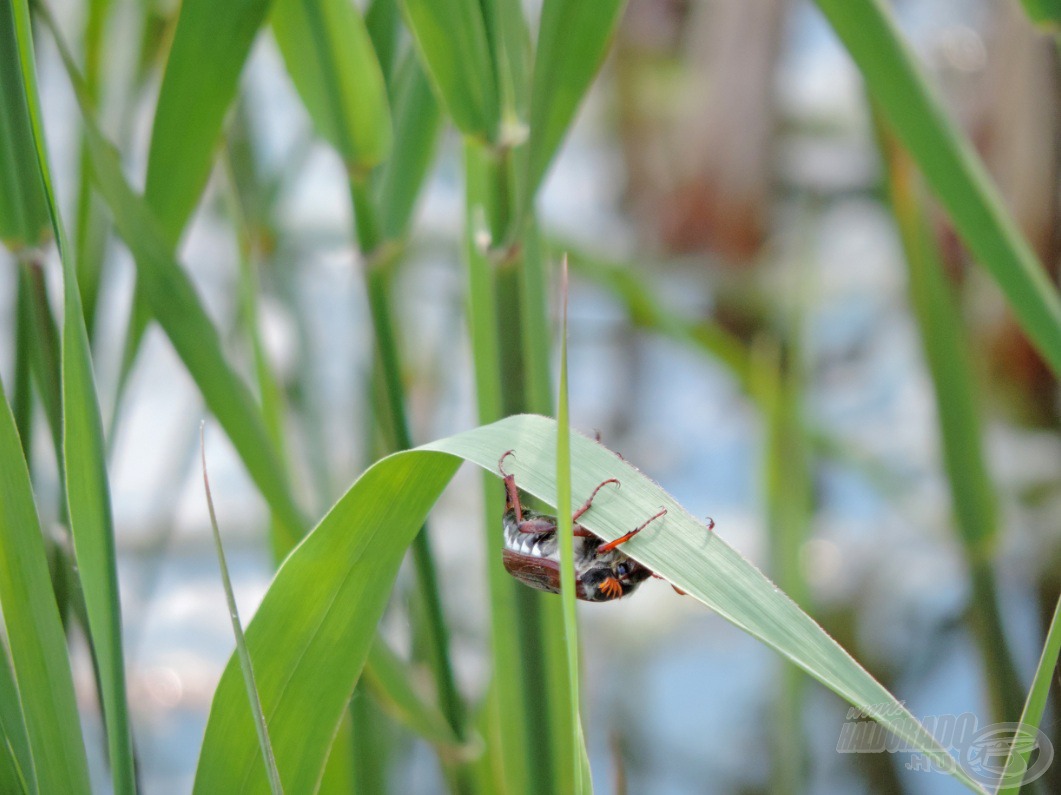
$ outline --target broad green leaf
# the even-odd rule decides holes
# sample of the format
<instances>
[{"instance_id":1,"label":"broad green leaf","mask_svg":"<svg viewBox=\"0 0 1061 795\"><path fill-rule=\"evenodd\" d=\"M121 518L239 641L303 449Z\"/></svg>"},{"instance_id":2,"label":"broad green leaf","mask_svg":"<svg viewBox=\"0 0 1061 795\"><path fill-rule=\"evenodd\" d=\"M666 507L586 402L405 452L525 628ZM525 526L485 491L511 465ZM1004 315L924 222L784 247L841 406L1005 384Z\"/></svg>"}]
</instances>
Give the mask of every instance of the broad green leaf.
<instances>
[{"instance_id":1,"label":"broad green leaf","mask_svg":"<svg viewBox=\"0 0 1061 795\"><path fill-rule=\"evenodd\" d=\"M26 109L34 140L36 160L63 269L64 313L61 348L62 398L62 466L68 514L89 632L91 649L96 664L114 789L117 793L132 793L136 786L128 706L126 697L119 594L113 528L105 463L102 427L76 271L55 196L37 95L32 42L25 5L18 8L18 43L22 67L21 75L28 101Z\"/></svg>"},{"instance_id":2,"label":"broad green leaf","mask_svg":"<svg viewBox=\"0 0 1061 795\"><path fill-rule=\"evenodd\" d=\"M37 168L33 135L26 110L27 99L20 75L19 50L16 39L12 0L4 0L0 5L0 242L13 251L41 245L47 240L51 229L47 206L39 172Z\"/></svg>"},{"instance_id":3,"label":"broad green leaf","mask_svg":"<svg viewBox=\"0 0 1061 795\"><path fill-rule=\"evenodd\" d=\"M310 791L319 778L334 733L367 656L403 554L429 510L464 459L496 475L498 458L509 448L517 452L507 460L521 489L551 504L556 501L556 422L546 418L524 414L388 457L367 470L281 566L246 634L283 784L288 791ZM572 494L588 494L605 478L618 477L623 487L596 502L579 522L609 541L630 530L632 522L667 507L667 516L626 544L623 550L776 651L918 749L935 757L946 753L908 711L767 578L633 466L592 440L572 433ZM236 660L231 658L214 697L197 773L197 792L258 792L265 787L265 773ZM983 791L960 769L953 775L975 791Z\"/></svg>"},{"instance_id":4,"label":"broad green leaf","mask_svg":"<svg viewBox=\"0 0 1061 795\"><path fill-rule=\"evenodd\" d=\"M454 474L460 462L446 455L398 453L366 472L281 566L267 595L246 630L246 641L253 663L277 764L286 792L311 792L318 782L334 733L364 664L401 560L439 492ZM195 791L203 793L263 791L267 782L238 665L234 658L226 668L214 697L196 775Z\"/></svg>"},{"instance_id":5,"label":"broad green leaf","mask_svg":"<svg viewBox=\"0 0 1061 795\"><path fill-rule=\"evenodd\" d=\"M529 120L530 132L526 197L533 198L572 121L579 104L600 67L619 21L624 4L623 0L600 0L596 2L581 0L544 0L533 73Z\"/></svg>"},{"instance_id":6,"label":"broad green leaf","mask_svg":"<svg viewBox=\"0 0 1061 795\"><path fill-rule=\"evenodd\" d=\"M167 242L174 246L198 201L209 176L224 117L236 93L238 80L255 36L269 9L269 0L231 0L225 3L206 0L183 0L159 95L149 150L145 197Z\"/></svg>"},{"instance_id":7,"label":"broad green leaf","mask_svg":"<svg viewBox=\"0 0 1061 795\"><path fill-rule=\"evenodd\" d=\"M29 475L10 409L0 384L0 573L0 605L34 768L23 772L32 777L31 790L42 793L86 793L90 791L87 762L63 630L50 579L43 536L33 500Z\"/></svg>"},{"instance_id":8,"label":"broad green leaf","mask_svg":"<svg viewBox=\"0 0 1061 795\"><path fill-rule=\"evenodd\" d=\"M391 124L384 78L364 22L350 0L275 0L272 13L272 28L288 71L319 133L337 149L352 174L365 173L385 158L390 146Z\"/></svg>"},{"instance_id":9,"label":"broad green leaf","mask_svg":"<svg viewBox=\"0 0 1061 795\"><path fill-rule=\"evenodd\" d=\"M955 127L924 80L882 0L816 0L858 66L868 90L935 192L973 256L998 281L1017 320L1057 376L1061 376L1061 298L1040 263L1004 208L998 193L968 140Z\"/></svg>"},{"instance_id":10,"label":"broad green leaf","mask_svg":"<svg viewBox=\"0 0 1061 795\"><path fill-rule=\"evenodd\" d=\"M495 141L498 133L500 108L495 72L480 2L476 0L401 0L407 23L416 43L427 73L441 102L464 135L484 141Z\"/></svg>"}]
</instances>

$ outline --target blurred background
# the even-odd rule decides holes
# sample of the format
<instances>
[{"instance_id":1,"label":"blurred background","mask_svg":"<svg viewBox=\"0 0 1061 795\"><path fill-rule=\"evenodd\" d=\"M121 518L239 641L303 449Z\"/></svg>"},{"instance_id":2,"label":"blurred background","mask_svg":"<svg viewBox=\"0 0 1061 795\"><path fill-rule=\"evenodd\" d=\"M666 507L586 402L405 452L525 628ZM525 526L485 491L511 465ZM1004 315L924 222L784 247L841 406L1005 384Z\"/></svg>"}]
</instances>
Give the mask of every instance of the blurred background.
<instances>
[{"instance_id":1,"label":"blurred background","mask_svg":"<svg viewBox=\"0 0 1061 795\"><path fill-rule=\"evenodd\" d=\"M918 717L974 713L982 726L993 722L1008 677L1027 689L1061 585L1061 407L1056 380L1014 322L996 285L970 258L940 210L926 202L924 216L959 321L977 427L986 493L959 496L946 464L940 421L949 404L930 366L888 181L887 138L871 114L858 72L814 5L784 0L630 0L608 58L538 196L540 226L553 266L563 250L571 256L570 370L572 424L620 452L780 584ZM284 433L298 495L316 519L381 452L369 311L342 161L315 133L268 31L257 38L229 123L224 156L181 244L180 256L237 364L252 379L256 354L246 339L243 261L254 261L259 292L256 323L284 405ZM836 753L848 705L694 601L653 579L629 600L581 606L586 730L598 792L960 792L960 784L942 775L904 770L909 755ZM110 454L132 715L146 793L188 792L213 691L233 645L201 488L196 445L204 400L165 336L152 324L134 361L122 358L135 278L131 256L105 226L91 246L103 263L90 329ZM1021 229L1056 283L1059 263L1059 63L1055 40L1033 28L1018 3L995 0L895 2L895 17L949 111L978 148ZM461 137L445 127L391 289L413 440L417 444L478 425L463 268L464 193ZM142 184L152 115L177 4L114 0L102 19L99 112L134 184ZM490 679L488 604L479 476L462 470L432 514L431 531L460 688L474 701ZM222 431L207 419L206 442L213 492L243 617L248 620L272 577L267 508ZM82 167L76 107L51 37L37 38L42 99L63 206L76 207ZM432 793L443 787L431 748L379 717L392 792ZM973 560L953 517L971 496L996 512L998 532L986 567ZM77 640L75 675L97 780L106 788L100 724L87 648ZM33 450L38 506L46 527L59 525L60 486L51 439L39 432ZM0 327L14 329L18 267L6 253L0 275ZM970 613L979 598L993 602L1005 641L985 644ZM54 8L68 42L85 41L86 5L65 1ZM410 573L404 570L384 630L402 648ZM48 261L27 267L56 306L61 294L58 266ZM16 355L14 335L1 334L0 374L10 384ZM1048 710L1042 729L1061 742L1059 715ZM1046 774L1041 791L1061 791L1061 767Z\"/></svg>"}]
</instances>

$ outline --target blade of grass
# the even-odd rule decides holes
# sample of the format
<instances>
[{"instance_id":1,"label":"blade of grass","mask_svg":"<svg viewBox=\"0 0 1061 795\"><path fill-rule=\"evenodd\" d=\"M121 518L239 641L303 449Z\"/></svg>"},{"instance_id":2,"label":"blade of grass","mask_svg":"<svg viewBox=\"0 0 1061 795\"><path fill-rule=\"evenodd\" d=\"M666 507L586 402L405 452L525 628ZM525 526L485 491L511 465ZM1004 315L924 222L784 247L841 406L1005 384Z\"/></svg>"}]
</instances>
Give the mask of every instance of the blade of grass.
<instances>
[{"instance_id":1,"label":"blade of grass","mask_svg":"<svg viewBox=\"0 0 1061 795\"><path fill-rule=\"evenodd\" d=\"M185 0L180 7L180 13L166 65L153 122L144 198L156 218L167 243L174 246L198 201L209 175L224 116L236 94L238 80L257 32L269 10L270 0L241 0L217 4L209 0Z\"/></svg>"},{"instance_id":2,"label":"blade of grass","mask_svg":"<svg viewBox=\"0 0 1061 795\"><path fill-rule=\"evenodd\" d=\"M1034 738L1034 733L1039 727L1049 695L1051 680L1057 670L1059 655L1061 651L1061 599L1059 599L1047 633L1042 652L1020 719L1020 733L1014 737ZM1014 743L1011 747L1004 770L1000 778L999 795L1017 795L1021 787L1031 749Z\"/></svg>"},{"instance_id":3,"label":"blade of grass","mask_svg":"<svg viewBox=\"0 0 1061 795\"><path fill-rule=\"evenodd\" d=\"M575 113L603 60L618 24L625 3L621 0L600 0L591 4L579 0L545 0L542 9L531 93L529 151L523 208L529 206L574 117Z\"/></svg>"},{"instance_id":4,"label":"blade of grass","mask_svg":"<svg viewBox=\"0 0 1061 795\"><path fill-rule=\"evenodd\" d=\"M37 166L33 133L25 108L28 101L20 75L19 54L13 12L13 0L5 0L0 9L0 241L13 252L42 245L52 233L47 205Z\"/></svg>"},{"instance_id":5,"label":"blade of grass","mask_svg":"<svg viewBox=\"0 0 1061 795\"><path fill-rule=\"evenodd\" d=\"M135 762L125 683L120 604L114 534L104 454L102 426L76 270L55 196L37 94L32 41L27 6L16 4L15 21L28 113L33 134L38 168L63 269L64 310L61 349L62 395L62 455L66 500L79 577L84 597L92 651L98 675L114 790L118 793L133 793L136 789Z\"/></svg>"},{"instance_id":6,"label":"blade of grass","mask_svg":"<svg viewBox=\"0 0 1061 795\"><path fill-rule=\"evenodd\" d=\"M921 195L913 163L886 126L878 125L879 138L886 167L890 197L908 267L911 302L918 324L935 394L943 457L957 529L972 579L972 613L973 625L987 670L985 680L995 721L1014 720L1021 710L1022 690L1006 641L991 564L998 534L998 513L995 489L988 472L981 441L983 433L976 396L979 392L973 372L971 351L966 343L960 315L947 281L928 219L928 209Z\"/></svg>"},{"instance_id":7,"label":"blade of grass","mask_svg":"<svg viewBox=\"0 0 1061 795\"><path fill-rule=\"evenodd\" d=\"M391 121L383 75L363 20L354 5L346 0L275 0L272 10L272 28L286 66L319 134L335 146L351 174L365 174L387 156L391 140Z\"/></svg>"},{"instance_id":8,"label":"blade of grass","mask_svg":"<svg viewBox=\"0 0 1061 795\"><path fill-rule=\"evenodd\" d=\"M141 198L134 193L122 174L117 153L99 130L84 95L82 83L67 49L42 5L42 17L49 22L80 105L97 185L112 212L117 230L133 253L142 290L160 324L198 386L207 404L231 439L247 470L271 508L281 519L292 542L302 535L303 519L269 439L260 411L247 387L225 359L219 336L187 275L175 260L157 220Z\"/></svg>"},{"instance_id":9,"label":"blade of grass","mask_svg":"<svg viewBox=\"0 0 1061 795\"><path fill-rule=\"evenodd\" d=\"M48 569L44 542L33 499L29 474L2 384L0 384L0 572L0 605L33 765L24 772L31 777L30 792L90 793L87 761L64 635ZM2 11L10 13L10 5Z\"/></svg>"},{"instance_id":10,"label":"blade of grass","mask_svg":"<svg viewBox=\"0 0 1061 795\"><path fill-rule=\"evenodd\" d=\"M441 128L441 111L432 93L430 85L414 51L410 49L400 63L394 77L390 103L394 118L394 144L389 158L374 176L373 185L381 235L384 241L402 240L406 237L415 202L419 195L430 166L434 159Z\"/></svg>"},{"instance_id":11,"label":"blade of grass","mask_svg":"<svg viewBox=\"0 0 1061 795\"><path fill-rule=\"evenodd\" d=\"M466 136L486 142L497 140L500 112L496 79L482 6L479 0L401 0L402 9L427 73L439 99L460 131Z\"/></svg>"},{"instance_id":12,"label":"blade of grass","mask_svg":"<svg viewBox=\"0 0 1061 795\"><path fill-rule=\"evenodd\" d=\"M333 735L370 648L401 558L430 508L464 459L496 475L496 464L504 450L519 449L513 468L522 489L548 503L556 504L556 422L547 418L522 414L386 458L369 468L283 563L245 635L283 784L291 791L310 791L319 777ZM622 481L623 489L599 503L579 521L605 540L615 540L629 529L630 516L650 516L664 506L669 512L655 529L627 541L624 551L775 650L934 760L946 753L908 711L767 578L634 467L591 439L571 434L572 492L587 493L610 476ZM198 792L241 792L266 786L258 745L236 660L230 659L213 701L195 784ZM960 768L952 775L975 792L984 791Z\"/></svg>"},{"instance_id":13,"label":"blade of grass","mask_svg":"<svg viewBox=\"0 0 1061 795\"><path fill-rule=\"evenodd\" d=\"M951 124L917 67L882 0L816 0L819 6L855 61L872 96L936 194L971 253L999 284L1016 319L1057 377L1061 375L1061 299L1042 266L1006 211L983 165L966 138Z\"/></svg>"},{"instance_id":14,"label":"blade of grass","mask_svg":"<svg viewBox=\"0 0 1061 795\"><path fill-rule=\"evenodd\" d=\"M562 631L566 653L571 735L564 739L570 742L572 748L583 748L583 753L571 755L573 764L568 770L557 771L561 782L566 780L568 784L560 789L571 788L576 795L582 795L584 779L588 776L588 770L583 770L582 764L585 757L580 707L579 664L579 640L576 607L576 591L573 540L570 433L568 394L567 342L568 334L567 311L568 299L567 261L565 257L561 266L561 330L559 392L557 414L556 480L557 484L557 536L559 541L561 594L563 618ZM558 628L548 628L555 633Z\"/></svg>"},{"instance_id":15,"label":"blade of grass","mask_svg":"<svg viewBox=\"0 0 1061 795\"><path fill-rule=\"evenodd\" d=\"M248 651L229 574L213 503L206 464L204 432L205 422L200 425L200 450L204 491L225 595L235 640L236 652L245 686L247 699L252 711L260 749L264 759L270 790L275 795L283 792L255 679L254 670Z\"/></svg>"},{"instance_id":16,"label":"blade of grass","mask_svg":"<svg viewBox=\"0 0 1061 795\"><path fill-rule=\"evenodd\" d=\"M245 633L281 778L286 791L311 792L319 778L336 729L370 649L399 564L438 492L456 471L458 461L439 454L422 459L410 454L397 454L386 459L395 465L370 468L322 520L316 533L306 537L281 566L270 589ZM195 791L235 793L261 789L265 782L257 742L244 742L254 735L235 659L227 666L214 698L196 774Z\"/></svg>"}]
</instances>

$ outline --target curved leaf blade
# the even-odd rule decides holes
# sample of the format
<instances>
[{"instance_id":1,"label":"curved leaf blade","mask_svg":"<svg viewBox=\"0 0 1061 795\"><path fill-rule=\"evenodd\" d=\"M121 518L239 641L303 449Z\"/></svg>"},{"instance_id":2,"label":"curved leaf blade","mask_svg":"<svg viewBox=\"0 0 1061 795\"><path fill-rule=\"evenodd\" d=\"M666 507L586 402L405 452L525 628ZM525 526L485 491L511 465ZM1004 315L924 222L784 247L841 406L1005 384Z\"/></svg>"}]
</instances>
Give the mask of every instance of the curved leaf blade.
<instances>
[{"instance_id":1,"label":"curved leaf blade","mask_svg":"<svg viewBox=\"0 0 1061 795\"><path fill-rule=\"evenodd\" d=\"M554 505L556 497L556 422L543 417L522 414L383 459L366 471L282 565L246 633L283 784L289 791L310 791L320 777L330 742L366 658L401 557L430 508L463 459L496 474L497 460L507 448L517 450L511 461L520 488ZM606 477L619 477L623 489L598 502L579 521L609 541L630 530L632 521L668 507L668 516L626 544L623 550L771 647L917 748L930 755L945 754L915 718L815 623L753 566L691 516L656 484L603 446L572 433L572 494L587 494ZM196 779L196 791L261 792L265 786L264 769L236 661L231 659L215 695ZM953 774L974 791L983 791L960 769Z\"/></svg>"},{"instance_id":2,"label":"curved leaf blade","mask_svg":"<svg viewBox=\"0 0 1061 795\"><path fill-rule=\"evenodd\" d=\"M245 634L284 791L311 792L320 780L334 733L363 667L401 560L430 508L460 463L447 455L398 453L369 469L283 563ZM237 660L231 659L214 696L196 775L195 792L262 792L268 784Z\"/></svg>"}]
</instances>

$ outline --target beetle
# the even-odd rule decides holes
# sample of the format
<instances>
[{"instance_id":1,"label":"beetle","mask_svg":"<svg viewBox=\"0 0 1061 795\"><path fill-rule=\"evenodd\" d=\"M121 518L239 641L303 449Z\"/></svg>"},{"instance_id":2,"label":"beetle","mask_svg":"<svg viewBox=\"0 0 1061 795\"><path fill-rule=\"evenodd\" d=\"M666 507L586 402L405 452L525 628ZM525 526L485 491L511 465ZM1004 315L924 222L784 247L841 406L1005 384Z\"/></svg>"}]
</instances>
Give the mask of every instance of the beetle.
<instances>
[{"instance_id":1,"label":"beetle","mask_svg":"<svg viewBox=\"0 0 1061 795\"><path fill-rule=\"evenodd\" d=\"M584 601L599 602L617 599L633 592L645 580L656 575L647 567L624 554L617 548L640 532L652 522L666 515L667 510L663 508L639 526L611 542L607 542L577 522L589 510L598 492L608 484L621 485L617 479L609 478L598 485L585 502L572 516L573 530L576 596ZM528 586L552 593L560 593L560 567L556 517L525 508L521 505L514 475L504 472L504 459L515 452L509 449L498 461L498 469L504 480L506 492L506 510L503 518L504 532L503 564L508 572Z\"/></svg>"}]
</instances>

